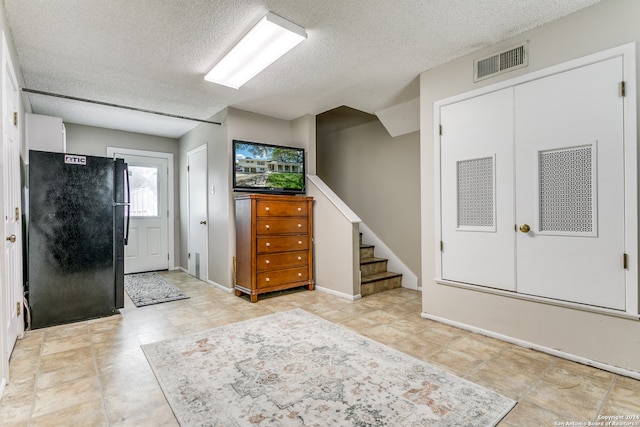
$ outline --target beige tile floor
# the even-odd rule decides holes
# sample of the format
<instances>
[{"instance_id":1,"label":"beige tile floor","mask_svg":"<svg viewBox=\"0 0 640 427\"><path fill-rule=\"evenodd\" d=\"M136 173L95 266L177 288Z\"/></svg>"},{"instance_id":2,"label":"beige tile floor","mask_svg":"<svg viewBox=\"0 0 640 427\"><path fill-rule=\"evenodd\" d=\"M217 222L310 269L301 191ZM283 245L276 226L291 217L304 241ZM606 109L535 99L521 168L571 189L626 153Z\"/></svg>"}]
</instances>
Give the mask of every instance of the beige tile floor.
<instances>
[{"instance_id":1,"label":"beige tile floor","mask_svg":"<svg viewBox=\"0 0 640 427\"><path fill-rule=\"evenodd\" d=\"M17 344L10 362L11 380L0 403L0 426L178 426L139 345L280 311L300 307L397 349L517 400L518 404L499 426L528 426L587 425L604 415L629 417L640 416L640 381L575 363L420 318L421 296L419 292L403 289L389 291L352 302L317 291L304 290L260 298L256 304L214 288L179 272L162 273L189 295L190 299L137 308L128 299L121 314L107 318L30 331ZM630 420L631 425L640 426L639 420Z\"/></svg>"}]
</instances>

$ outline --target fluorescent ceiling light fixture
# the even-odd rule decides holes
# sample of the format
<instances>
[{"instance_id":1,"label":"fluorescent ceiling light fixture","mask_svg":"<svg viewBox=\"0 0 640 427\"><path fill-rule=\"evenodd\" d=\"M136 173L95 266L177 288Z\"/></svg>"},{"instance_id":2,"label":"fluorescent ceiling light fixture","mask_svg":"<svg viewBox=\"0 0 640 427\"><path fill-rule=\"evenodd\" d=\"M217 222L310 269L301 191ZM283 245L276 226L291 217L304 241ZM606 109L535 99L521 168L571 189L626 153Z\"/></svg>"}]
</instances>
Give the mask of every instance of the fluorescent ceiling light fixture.
<instances>
[{"instance_id":1,"label":"fluorescent ceiling light fixture","mask_svg":"<svg viewBox=\"0 0 640 427\"><path fill-rule=\"evenodd\" d=\"M306 33L305 29L270 12L265 16L204 76L205 80L237 89L271 64L306 38Z\"/></svg>"}]
</instances>

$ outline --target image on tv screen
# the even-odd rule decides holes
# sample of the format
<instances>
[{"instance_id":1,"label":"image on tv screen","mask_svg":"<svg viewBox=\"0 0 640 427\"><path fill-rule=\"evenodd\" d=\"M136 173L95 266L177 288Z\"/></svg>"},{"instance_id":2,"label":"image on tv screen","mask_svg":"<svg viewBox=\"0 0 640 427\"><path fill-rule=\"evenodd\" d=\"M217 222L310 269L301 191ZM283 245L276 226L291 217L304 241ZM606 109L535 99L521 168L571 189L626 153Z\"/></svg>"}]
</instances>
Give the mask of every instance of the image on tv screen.
<instances>
[{"instance_id":1,"label":"image on tv screen","mask_svg":"<svg viewBox=\"0 0 640 427\"><path fill-rule=\"evenodd\" d=\"M269 189L277 189L299 191L304 189L304 150L299 148L280 147L247 142L235 141L234 149L235 159L235 187L240 188L258 189L262 188Z\"/></svg>"}]
</instances>

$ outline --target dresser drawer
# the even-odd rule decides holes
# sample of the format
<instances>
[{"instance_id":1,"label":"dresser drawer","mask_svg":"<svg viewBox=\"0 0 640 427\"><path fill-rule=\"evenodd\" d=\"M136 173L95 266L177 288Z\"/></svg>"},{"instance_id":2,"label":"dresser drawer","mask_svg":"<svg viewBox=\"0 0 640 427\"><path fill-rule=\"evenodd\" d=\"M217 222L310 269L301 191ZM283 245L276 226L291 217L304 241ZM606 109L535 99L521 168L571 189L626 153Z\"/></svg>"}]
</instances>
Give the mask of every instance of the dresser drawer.
<instances>
[{"instance_id":1,"label":"dresser drawer","mask_svg":"<svg viewBox=\"0 0 640 427\"><path fill-rule=\"evenodd\" d=\"M307 250L309 247L309 239L307 235L301 235L297 236L269 236L257 237L257 254L268 253L274 253L286 251L292 251Z\"/></svg>"},{"instance_id":2,"label":"dresser drawer","mask_svg":"<svg viewBox=\"0 0 640 427\"><path fill-rule=\"evenodd\" d=\"M256 200L256 217L297 216L307 216L307 203L304 199L300 201L287 201L265 200Z\"/></svg>"},{"instance_id":3,"label":"dresser drawer","mask_svg":"<svg viewBox=\"0 0 640 427\"><path fill-rule=\"evenodd\" d=\"M257 258L256 267L258 271L265 271L269 270L290 268L297 267L304 267L308 265L308 251L299 251L295 252L283 252L279 253L258 255Z\"/></svg>"},{"instance_id":4,"label":"dresser drawer","mask_svg":"<svg viewBox=\"0 0 640 427\"><path fill-rule=\"evenodd\" d=\"M299 268L295 268L265 272L258 273L256 279L258 288L265 288L279 286L285 284L303 281L308 281L308 267L301 267Z\"/></svg>"},{"instance_id":5,"label":"dresser drawer","mask_svg":"<svg viewBox=\"0 0 640 427\"><path fill-rule=\"evenodd\" d=\"M262 218L256 220L256 233L259 235L282 234L292 234L296 233L301 234L307 234L307 219L301 217L299 218Z\"/></svg>"}]
</instances>

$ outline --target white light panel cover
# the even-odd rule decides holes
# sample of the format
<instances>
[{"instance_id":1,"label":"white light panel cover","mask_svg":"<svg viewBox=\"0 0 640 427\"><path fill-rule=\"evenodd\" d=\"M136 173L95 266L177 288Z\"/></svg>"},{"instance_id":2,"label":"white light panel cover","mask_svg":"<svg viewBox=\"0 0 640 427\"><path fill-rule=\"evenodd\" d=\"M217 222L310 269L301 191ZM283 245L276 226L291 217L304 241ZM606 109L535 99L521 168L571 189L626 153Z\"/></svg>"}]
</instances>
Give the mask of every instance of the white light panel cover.
<instances>
[{"instance_id":1,"label":"white light panel cover","mask_svg":"<svg viewBox=\"0 0 640 427\"><path fill-rule=\"evenodd\" d=\"M282 18L270 12L257 23L205 76L205 80L237 89L248 81L306 38L306 33L305 29Z\"/></svg>"}]
</instances>

